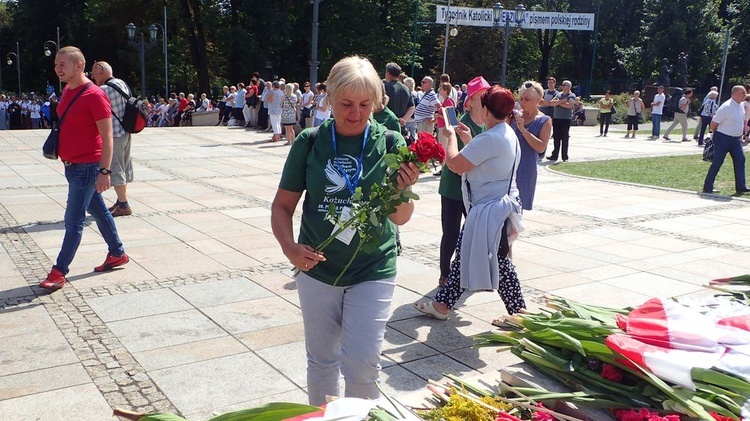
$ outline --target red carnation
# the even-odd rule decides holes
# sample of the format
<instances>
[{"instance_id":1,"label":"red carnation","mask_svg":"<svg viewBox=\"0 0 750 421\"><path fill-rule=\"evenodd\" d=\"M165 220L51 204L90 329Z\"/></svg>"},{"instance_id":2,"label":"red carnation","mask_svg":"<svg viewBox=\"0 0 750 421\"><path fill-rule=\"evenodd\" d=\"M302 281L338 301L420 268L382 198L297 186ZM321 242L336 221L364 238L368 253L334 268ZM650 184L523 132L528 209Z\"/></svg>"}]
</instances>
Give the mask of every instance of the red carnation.
<instances>
[{"instance_id":1,"label":"red carnation","mask_svg":"<svg viewBox=\"0 0 750 421\"><path fill-rule=\"evenodd\" d=\"M613 410L615 417L618 421L642 421L641 415L633 409L627 410Z\"/></svg>"},{"instance_id":2,"label":"red carnation","mask_svg":"<svg viewBox=\"0 0 750 421\"><path fill-rule=\"evenodd\" d=\"M721 415L715 412L710 412L712 413L708 413L717 421L732 421L733 419L729 417Z\"/></svg>"},{"instance_id":3,"label":"red carnation","mask_svg":"<svg viewBox=\"0 0 750 421\"><path fill-rule=\"evenodd\" d=\"M438 142L434 136L426 132L420 132L418 135L418 139L409 146L409 150L416 154L418 161L422 163L428 163L432 158L442 163L445 159L445 151L442 145Z\"/></svg>"},{"instance_id":4,"label":"red carnation","mask_svg":"<svg viewBox=\"0 0 750 421\"><path fill-rule=\"evenodd\" d=\"M533 415L532 417L532 421L555 421L556 418L551 415L550 413L537 410ZM536 407L541 408L545 408L543 404L539 403L537 403Z\"/></svg>"},{"instance_id":5,"label":"red carnation","mask_svg":"<svg viewBox=\"0 0 750 421\"><path fill-rule=\"evenodd\" d=\"M623 372L615 366L607 364L604 364L601 371L600 376L605 379L620 383L623 379Z\"/></svg>"}]
</instances>

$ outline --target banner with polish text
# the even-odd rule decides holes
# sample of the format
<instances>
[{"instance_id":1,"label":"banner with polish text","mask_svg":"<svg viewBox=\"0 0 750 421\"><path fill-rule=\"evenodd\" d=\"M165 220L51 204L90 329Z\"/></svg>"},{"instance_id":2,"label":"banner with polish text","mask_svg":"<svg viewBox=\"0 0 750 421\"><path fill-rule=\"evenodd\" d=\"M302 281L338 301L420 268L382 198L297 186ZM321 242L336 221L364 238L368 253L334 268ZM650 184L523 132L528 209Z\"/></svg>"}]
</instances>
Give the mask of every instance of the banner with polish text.
<instances>
[{"instance_id":1,"label":"banner with polish text","mask_svg":"<svg viewBox=\"0 0 750 421\"><path fill-rule=\"evenodd\" d=\"M548 29L594 31L595 13L571 13L536 11L525 10L520 23L520 29ZM491 8L478 8L437 6L436 13L436 23L464 26L494 27L493 11ZM502 11L501 21L497 24L504 27L507 19L511 26L517 27L515 20L515 10L507 9Z\"/></svg>"}]
</instances>

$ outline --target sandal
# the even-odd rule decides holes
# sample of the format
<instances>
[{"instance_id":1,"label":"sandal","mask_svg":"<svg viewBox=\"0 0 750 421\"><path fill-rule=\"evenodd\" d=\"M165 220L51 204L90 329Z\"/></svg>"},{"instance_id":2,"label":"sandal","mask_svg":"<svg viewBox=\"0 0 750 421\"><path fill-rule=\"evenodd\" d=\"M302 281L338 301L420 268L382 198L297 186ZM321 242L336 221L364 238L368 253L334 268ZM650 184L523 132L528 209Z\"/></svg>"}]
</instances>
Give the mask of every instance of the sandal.
<instances>
[{"instance_id":1,"label":"sandal","mask_svg":"<svg viewBox=\"0 0 750 421\"><path fill-rule=\"evenodd\" d=\"M439 320L444 321L448 319L448 314L444 314L438 311L434 306L432 301L428 301L424 302L415 302L414 306L417 310L425 315L432 317Z\"/></svg>"},{"instance_id":2,"label":"sandal","mask_svg":"<svg viewBox=\"0 0 750 421\"><path fill-rule=\"evenodd\" d=\"M506 329L510 327L503 319L502 317L493 320L491 323L492 326L502 329Z\"/></svg>"}]
</instances>

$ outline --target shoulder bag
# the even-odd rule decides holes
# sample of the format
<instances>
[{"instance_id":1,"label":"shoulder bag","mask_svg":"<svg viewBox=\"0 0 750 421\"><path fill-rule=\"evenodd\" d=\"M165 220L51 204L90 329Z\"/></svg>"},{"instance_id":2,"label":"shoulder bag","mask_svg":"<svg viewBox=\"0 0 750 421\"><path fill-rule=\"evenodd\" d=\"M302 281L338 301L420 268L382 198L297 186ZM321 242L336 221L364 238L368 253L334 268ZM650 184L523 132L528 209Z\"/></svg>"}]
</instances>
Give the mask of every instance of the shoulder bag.
<instances>
[{"instance_id":1,"label":"shoulder bag","mask_svg":"<svg viewBox=\"0 0 750 421\"><path fill-rule=\"evenodd\" d=\"M53 127L42 148L44 158L56 160L58 159L59 130L64 118L74 103L84 91L85 91L93 84L89 82L74 96L70 103L56 123L53 123Z\"/></svg>"}]
</instances>

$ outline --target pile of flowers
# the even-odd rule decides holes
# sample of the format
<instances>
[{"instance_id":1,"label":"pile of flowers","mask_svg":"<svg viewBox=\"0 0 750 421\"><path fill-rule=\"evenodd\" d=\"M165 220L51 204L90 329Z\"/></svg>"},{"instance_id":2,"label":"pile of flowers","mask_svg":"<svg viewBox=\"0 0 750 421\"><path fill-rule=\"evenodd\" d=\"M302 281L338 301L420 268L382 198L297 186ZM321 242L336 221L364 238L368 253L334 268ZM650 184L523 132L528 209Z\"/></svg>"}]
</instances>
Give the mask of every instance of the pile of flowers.
<instances>
[{"instance_id":1,"label":"pile of flowers","mask_svg":"<svg viewBox=\"0 0 750 421\"><path fill-rule=\"evenodd\" d=\"M407 147L400 147L396 153L386 153L383 160L387 166L386 174L380 184L371 186L369 194L365 196L361 187L357 187L351 201L351 207L349 218L343 221L340 217L340 212L335 204L330 204L325 218L335 224L339 228L317 247L315 251L323 251L339 234L348 229L355 229L360 239L359 243L351 258L333 284L335 286L359 253L364 248L377 246L376 240L384 228L385 218L396 211L396 207L411 200L419 200L419 196L408 189L399 189L397 181L398 171L402 164L415 163L422 172L429 170L427 163L433 160L443 162L446 156L444 148L432 134L420 132L417 140Z\"/></svg>"},{"instance_id":2,"label":"pile of flowers","mask_svg":"<svg viewBox=\"0 0 750 421\"><path fill-rule=\"evenodd\" d=\"M527 403L515 401L510 396L517 396L517 391L508 385L504 384L511 392L505 393L497 393L476 386L447 373L447 376L451 380L444 384L440 384L434 381L430 381L427 387L439 403L433 408L426 410L417 410L417 414L426 421L552 421L559 419L566 421L580 421L573 417L556 412L540 403Z\"/></svg>"},{"instance_id":3,"label":"pile of flowers","mask_svg":"<svg viewBox=\"0 0 750 421\"><path fill-rule=\"evenodd\" d=\"M483 334L475 337L475 346L505 346L540 372L564 384L575 392L557 393L531 388L516 388L535 403L562 400L577 404L612 409L616 419L623 421L674 421L687 419L714 420L750 420L750 306L737 300L714 299L704 303L691 302L683 304L670 300L653 299L634 309L612 309L581 304L567 300L548 298L548 308L536 314L525 313L503 318L511 330L496 334Z\"/></svg>"}]
</instances>

